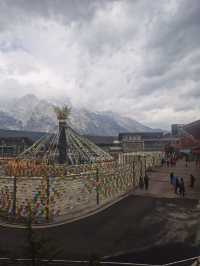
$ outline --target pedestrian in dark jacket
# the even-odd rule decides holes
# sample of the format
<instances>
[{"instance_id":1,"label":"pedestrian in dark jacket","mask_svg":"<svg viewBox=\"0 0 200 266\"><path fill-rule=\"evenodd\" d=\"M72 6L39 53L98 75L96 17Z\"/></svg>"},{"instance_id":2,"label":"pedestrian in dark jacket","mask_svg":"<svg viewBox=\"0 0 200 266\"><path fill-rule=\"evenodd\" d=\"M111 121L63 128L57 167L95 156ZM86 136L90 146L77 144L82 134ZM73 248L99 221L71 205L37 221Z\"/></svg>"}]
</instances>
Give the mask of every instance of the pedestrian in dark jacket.
<instances>
[{"instance_id":1,"label":"pedestrian in dark jacket","mask_svg":"<svg viewBox=\"0 0 200 266\"><path fill-rule=\"evenodd\" d=\"M180 193L180 182L178 177L176 177L175 184L175 192L177 195L178 189Z\"/></svg>"},{"instance_id":2,"label":"pedestrian in dark jacket","mask_svg":"<svg viewBox=\"0 0 200 266\"><path fill-rule=\"evenodd\" d=\"M145 186L145 190L148 190L149 184L149 178L147 174L145 174L144 180Z\"/></svg>"},{"instance_id":3,"label":"pedestrian in dark jacket","mask_svg":"<svg viewBox=\"0 0 200 266\"><path fill-rule=\"evenodd\" d=\"M162 167L163 167L165 163L165 159L163 158L162 157L161 163Z\"/></svg>"},{"instance_id":4,"label":"pedestrian in dark jacket","mask_svg":"<svg viewBox=\"0 0 200 266\"><path fill-rule=\"evenodd\" d=\"M180 185L180 195L184 197L185 195L185 186L183 178L181 178Z\"/></svg>"},{"instance_id":5,"label":"pedestrian in dark jacket","mask_svg":"<svg viewBox=\"0 0 200 266\"><path fill-rule=\"evenodd\" d=\"M169 169L170 164L169 159L167 159L167 166Z\"/></svg>"},{"instance_id":6,"label":"pedestrian in dark jacket","mask_svg":"<svg viewBox=\"0 0 200 266\"><path fill-rule=\"evenodd\" d=\"M185 166L188 167L189 165L189 160L188 156L186 156L185 161Z\"/></svg>"},{"instance_id":7,"label":"pedestrian in dark jacket","mask_svg":"<svg viewBox=\"0 0 200 266\"><path fill-rule=\"evenodd\" d=\"M190 187L193 188L194 188L195 180L196 180L194 176L191 174L190 177Z\"/></svg>"},{"instance_id":8,"label":"pedestrian in dark jacket","mask_svg":"<svg viewBox=\"0 0 200 266\"><path fill-rule=\"evenodd\" d=\"M174 173L172 171L170 174L170 184L173 184Z\"/></svg>"},{"instance_id":9,"label":"pedestrian in dark jacket","mask_svg":"<svg viewBox=\"0 0 200 266\"><path fill-rule=\"evenodd\" d=\"M143 189L144 187L144 182L143 177L140 177L139 181L139 185L140 189Z\"/></svg>"}]
</instances>

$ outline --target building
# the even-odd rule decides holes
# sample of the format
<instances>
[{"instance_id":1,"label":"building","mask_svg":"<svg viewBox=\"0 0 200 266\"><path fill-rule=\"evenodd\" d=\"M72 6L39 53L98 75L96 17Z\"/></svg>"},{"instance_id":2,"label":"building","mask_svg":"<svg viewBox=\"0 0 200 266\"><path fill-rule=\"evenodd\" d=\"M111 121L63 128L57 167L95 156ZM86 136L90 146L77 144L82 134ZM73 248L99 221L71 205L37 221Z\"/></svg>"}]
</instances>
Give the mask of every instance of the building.
<instances>
[{"instance_id":1,"label":"building","mask_svg":"<svg viewBox=\"0 0 200 266\"><path fill-rule=\"evenodd\" d=\"M140 133L120 133L118 138L121 144L123 152L134 152L143 151L144 149L144 141Z\"/></svg>"},{"instance_id":2,"label":"building","mask_svg":"<svg viewBox=\"0 0 200 266\"><path fill-rule=\"evenodd\" d=\"M124 152L129 152L152 151L164 151L166 146L173 145L178 143L179 138L162 132L127 132L125 133L120 133L118 137L116 136L97 136L85 135L88 139L107 152L109 152L112 156L117 158L118 154ZM15 156L19 154L29 147L47 133L35 132L22 131L8 130L0 130L0 157L6 157Z\"/></svg>"},{"instance_id":3,"label":"building","mask_svg":"<svg viewBox=\"0 0 200 266\"><path fill-rule=\"evenodd\" d=\"M98 146L105 151L110 153L115 159L115 157L117 158L119 153L123 152L122 148L117 136L96 136L86 135L87 138Z\"/></svg>"},{"instance_id":4,"label":"building","mask_svg":"<svg viewBox=\"0 0 200 266\"><path fill-rule=\"evenodd\" d=\"M178 140L178 138L174 137L173 138L170 134L166 134L163 132L132 132L128 133L120 133L119 136L119 140L121 143L124 152L128 152L147 151L164 151L166 146L167 145L171 144L175 144Z\"/></svg>"},{"instance_id":5,"label":"building","mask_svg":"<svg viewBox=\"0 0 200 266\"><path fill-rule=\"evenodd\" d=\"M196 156L200 157L200 120L198 120L191 123L185 125L183 129L188 135L188 139L189 137L192 141L192 145L190 146L192 154L194 154Z\"/></svg>"},{"instance_id":6,"label":"building","mask_svg":"<svg viewBox=\"0 0 200 266\"><path fill-rule=\"evenodd\" d=\"M178 141L173 146L173 143L171 143L171 147L175 148L178 151L183 154L187 154L188 155L193 153L196 154L199 152L200 144L200 120L187 124L183 125L184 124L176 124L172 125L172 135L176 135L174 136L178 137Z\"/></svg>"},{"instance_id":7,"label":"building","mask_svg":"<svg viewBox=\"0 0 200 266\"><path fill-rule=\"evenodd\" d=\"M180 136L182 133L182 129L183 131L184 124L172 124L171 127L171 132L172 136Z\"/></svg>"},{"instance_id":8,"label":"building","mask_svg":"<svg viewBox=\"0 0 200 266\"><path fill-rule=\"evenodd\" d=\"M151 151L164 151L166 146L173 145L179 143L179 138L173 136L172 137L170 133L167 134L163 132L128 132L124 133L120 133L118 137L108 136L86 136L97 145L112 155L123 152L130 152Z\"/></svg>"},{"instance_id":9,"label":"building","mask_svg":"<svg viewBox=\"0 0 200 266\"><path fill-rule=\"evenodd\" d=\"M196 120L198 121L195 121L191 123L187 124L183 127L184 131L185 131L192 136L197 140L200 141L200 120Z\"/></svg>"},{"instance_id":10,"label":"building","mask_svg":"<svg viewBox=\"0 0 200 266\"><path fill-rule=\"evenodd\" d=\"M11 157L15 156L19 154L29 147L36 141L46 134L47 133L36 132L20 131L12 130L8 130L0 129L0 157Z\"/></svg>"}]
</instances>

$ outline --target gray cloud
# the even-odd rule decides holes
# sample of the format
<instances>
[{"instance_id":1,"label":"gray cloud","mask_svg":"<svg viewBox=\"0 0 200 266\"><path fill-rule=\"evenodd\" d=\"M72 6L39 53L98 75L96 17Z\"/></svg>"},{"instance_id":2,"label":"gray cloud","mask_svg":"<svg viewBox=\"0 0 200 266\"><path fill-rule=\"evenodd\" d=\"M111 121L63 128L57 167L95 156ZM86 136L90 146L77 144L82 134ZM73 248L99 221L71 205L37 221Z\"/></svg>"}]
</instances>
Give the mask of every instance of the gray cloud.
<instances>
[{"instance_id":1,"label":"gray cloud","mask_svg":"<svg viewBox=\"0 0 200 266\"><path fill-rule=\"evenodd\" d=\"M69 97L73 105L100 111L112 110L137 119L150 126L168 128L170 124L178 122L183 123L198 119L200 115L200 109L199 105L200 93L199 85L200 79L200 47L200 5L199 0L162 0L158 1L140 0L66 0L17 0L1 0L0 5L0 98L13 97L32 92L41 97Z\"/></svg>"}]
</instances>

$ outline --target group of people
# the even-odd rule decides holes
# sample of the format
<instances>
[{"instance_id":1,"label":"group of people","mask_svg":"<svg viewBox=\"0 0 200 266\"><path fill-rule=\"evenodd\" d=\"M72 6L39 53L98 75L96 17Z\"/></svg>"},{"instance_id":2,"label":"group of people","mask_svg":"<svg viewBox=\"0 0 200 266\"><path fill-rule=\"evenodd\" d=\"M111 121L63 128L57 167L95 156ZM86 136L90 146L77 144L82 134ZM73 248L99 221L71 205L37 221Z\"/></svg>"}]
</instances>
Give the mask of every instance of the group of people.
<instances>
[{"instance_id":1,"label":"group of people","mask_svg":"<svg viewBox=\"0 0 200 266\"><path fill-rule=\"evenodd\" d=\"M177 195L178 193L182 196L184 197L185 195L185 186L184 179L182 177L180 178L176 176L175 176L173 172L171 172L170 175L170 183L174 186L174 190ZM193 188L194 188L195 182L196 179L195 179L194 175L191 174L190 177L190 187Z\"/></svg>"},{"instance_id":2,"label":"group of people","mask_svg":"<svg viewBox=\"0 0 200 266\"><path fill-rule=\"evenodd\" d=\"M145 187L145 190L148 190L149 186L149 177L146 173L144 177L141 176L139 180L139 185L140 189L144 189Z\"/></svg>"},{"instance_id":3,"label":"group of people","mask_svg":"<svg viewBox=\"0 0 200 266\"><path fill-rule=\"evenodd\" d=\"M161 163L162 167L166 166L165 165L169 168L169 167L173 167L176 166L176 163L178 159L174 154L173 156L171 156L166 158L162 158Z\"/></svg>"},{"instance_id":4,"label":"group of people","mask_svg":"<svg viewBox=\"0 0 200 266\"><path fill-rule=\"evenodd\" d=\"M190 167L190 163L191 161L189 157L190 156L185 156L185 165L186 169L188 167Z\"/></svg>"}]
</instances>

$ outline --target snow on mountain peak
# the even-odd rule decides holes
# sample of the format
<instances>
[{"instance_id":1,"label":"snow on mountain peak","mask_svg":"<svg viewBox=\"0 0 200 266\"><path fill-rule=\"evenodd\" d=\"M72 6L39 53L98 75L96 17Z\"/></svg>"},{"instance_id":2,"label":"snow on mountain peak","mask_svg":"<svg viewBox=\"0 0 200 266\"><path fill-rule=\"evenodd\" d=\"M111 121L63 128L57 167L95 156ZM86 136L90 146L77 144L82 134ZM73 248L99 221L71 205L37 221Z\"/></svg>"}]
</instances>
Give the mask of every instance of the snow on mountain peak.
<instances>
[{"instance_id":1,"label":"snow on mountain peak","mask_svg":"<svg viewBox=\"0 0 200 266\"><path fill-rule=\"evenodd\" d=\"M66 104L71 106L70 100L68 98L64 98L60 101L57 99L50 99L46 100L37 98L36 95L28 94L20 98L15 99L7 106L6 110L0 107L0 111L4 110L4 117L3 121L5 122L5 111L8 115L10 122L6 124L8 129L13 127L12 123L15 123L14 127L16 128L18 124L20 129L36 131L44 131L48 132L53 130L57 124L56 117L53 110L53 105L62 105ZM86 109L82 109L72 108L72 112L69 123L71 124L74 129L83 134L98 135L117 135L121 132L130 131L134 132L139 131L152 131L152 129L130 118L124 117L123 116L110 111L102 112L92 112ZM0 128L4 128L4 125L0 123Z\"/></svg>"}]
</instances>

